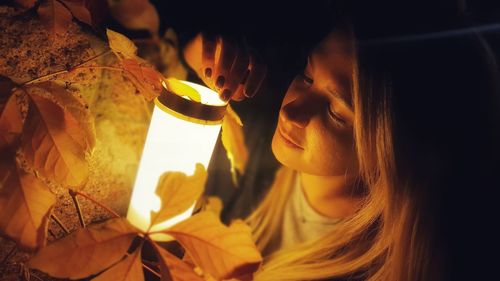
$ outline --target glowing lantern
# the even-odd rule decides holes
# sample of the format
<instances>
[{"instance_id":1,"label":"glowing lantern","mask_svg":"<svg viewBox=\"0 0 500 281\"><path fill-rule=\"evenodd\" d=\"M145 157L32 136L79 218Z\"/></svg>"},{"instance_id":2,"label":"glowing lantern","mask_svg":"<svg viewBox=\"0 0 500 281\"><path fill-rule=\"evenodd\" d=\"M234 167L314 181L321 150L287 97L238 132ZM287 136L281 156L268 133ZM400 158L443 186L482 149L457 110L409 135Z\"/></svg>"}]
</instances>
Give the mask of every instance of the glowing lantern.
<instances>
[{"instance_id":1,"label":"glowing lantern","mask_svg":"<svg viewBox=\"0 0 500 281\"><path fill-rule=\"evenodd\" d=\"M225 113L226 103L220 99L217 93L206 87L186 81L168 80L161 95L155 99L155 104L132 195L128 211L127 218L130 222L141 230L146 231L150 224L150 217L151 211L158 211L161 205L161 199L155 193L158 180L163 173L170 171L182 172L188 175L193 175L196 163L201 163L207 168L221 128L222 119ZM165 229L189 217L192 214L196 201L193 205L182 214L153 226L150 231L156 231ZM154 240L169 240L168 236L155 235Z\"/></svg>"}]
</instances>

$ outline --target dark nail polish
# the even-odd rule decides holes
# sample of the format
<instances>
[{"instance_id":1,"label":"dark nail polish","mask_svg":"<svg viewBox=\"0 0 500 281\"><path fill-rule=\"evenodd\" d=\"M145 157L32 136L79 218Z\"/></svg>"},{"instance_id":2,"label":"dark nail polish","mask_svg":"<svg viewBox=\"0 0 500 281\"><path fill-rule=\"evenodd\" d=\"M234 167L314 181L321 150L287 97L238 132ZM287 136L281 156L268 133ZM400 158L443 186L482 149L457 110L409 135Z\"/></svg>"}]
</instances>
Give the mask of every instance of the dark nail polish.
<instances>
[{"instance_id":1,"label":"dark nail polish","mask_svg":"<svg viewBox=\"0 0 500 281\"><path fill-rule=\"evenodd\" d=\"M216 86L219 88L223 88L224 84L225 84L225 80L224 76L221 75L220 77L219 75L216 81Z\"/></svg>"},{"instance_id":2,"label":"dark nail polish","mask_svg":"<svg viewBox=\"0 0 500 281\"><path fill-rule=\"evenodd\" d=\"M244 95L248 98L254 97L253 96L257 93L252 89L245 89L244 91Z\"/></svg>"},{"instance_id":3,"label":"dark nail polish","mask_svg":"<svg viewBox=\"0 0 500 281\"><path fill-rule=\"evenodd\" d=\"M208 68L205 69L205 76L206 78L210 78L212 74L212 69L208 67Z\"/></svg>"},{"instance_id":4,"label":"dark nail polish","mask_svg":"<svg viewBox=\"0 0 500 281\"><path fill-rule=\"evenodd\" d=\"M231 93L229 89L225 89L222 93L221 95L221 99L225 101L228 101L230 99L231 95Z\"/></svg>"}]
</instances>

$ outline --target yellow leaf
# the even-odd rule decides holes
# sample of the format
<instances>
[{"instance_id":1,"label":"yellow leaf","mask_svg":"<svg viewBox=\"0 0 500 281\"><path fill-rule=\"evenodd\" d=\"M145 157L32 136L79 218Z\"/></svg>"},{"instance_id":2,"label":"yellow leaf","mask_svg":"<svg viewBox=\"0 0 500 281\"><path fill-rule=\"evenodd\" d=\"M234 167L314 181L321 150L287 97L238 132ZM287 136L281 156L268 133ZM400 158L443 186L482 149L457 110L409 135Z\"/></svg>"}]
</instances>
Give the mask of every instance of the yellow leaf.
<instances>
[{"instance_id":1,"label":"yellow leaf","mask_svg":"<svg viewBox=\"0 0 500 281\"><path fill-rule=\"evenodd\" d=\"M181 172L165 172L160 178L157 185L156 194L161 198L161 205L160 210L156 213L151 211L151 227L185 211L194 204L195 201L200 197L204 190L204 186L207 178L207 173L203 165L198 163L194 175L188 176Z\"/></svg>"},{"instance_id":2,"label":"yellow leaf","mask_svg":"<svg viewBox=\"0 0 500 281\"><path fill-rule=\"evenodd\" d=\"M62 4L56 0L45 0L47 1L42 1L37 11L40 19L49 29L52 35L64 35L67 31L68 27L72 21L72 16L69 10Z\"/></svg>"},{"instance_id":3,"label":"yellow leaf","mask_svg":"<svg viewBox=\"0 0 500 281\"><path fill-rule=\"evenodd\" d=\"M5 151L5 143L4 148L0 148L2 155L0 159L0 233L9 237L18 243L19 247L30 250L45 246L45 242L48 222L51 210L56 201L56 197L48 189L43 183L32 175L25 172L17 168L15 161L15 154L11 151Z\"/></svg>"},{"instance_id":4,"label":"yellow leaf","mask_svg":"<svg viewBox=\"0 0 500 281\"><path fill-rule=\"evenodd\" d=\"M22 132L23 120L20 107L17 102L17 97L15 93L12 93L5 106L3 110L0 114L0 132L4 133L13 134L19 134Z\"/></svg>"},{"instance_id":5,"label":"yellow leaf","mask_svg":"<svg viewBox=\"0 0 500 281\"><path fill-rule=\"evenodd\" d=\"M242 128L243 125L239 117L233 109L228 105L226 110L226 114L223 120L222 127L222 134L221 139L229 160L231 164L231 171L233 175L233 180L236 186L237 183L236 178L236 171L242 174L244 173L248 159L248 152L245 144L243 131Z\"/></svg>"},{"instance_id":6,"label":"yellow leaf","mask_svg":"<svg viewBox=\"0 0 500 281\"><path fill-rule=\"evenodd\" d=\"M115 32L107 28L107 35L109 43L110 48L117 56L120 60L130 58L128 59L133 59L137 57L137 48L133 42L122 34Z\"/></svg>"},{"instance_id":7,"label":"yellow leaf","mask_svg":"<svg viewBox=\"0 0 500 281\"><path fill-rule=\"evenodd\" d=\"M33 93L36 88L33 89L29 88L28 92L31 98L31 104L25 124L21 144L21 148L27 163L45 177L55 180L60 183L67 186L78 186L88 177L88 165L84 155L89 152L89 145L93 143L92 138L87 135L90 129L86 129L87 120L76 120L81 115L73 116L69 109L65 109L53 101Z\"/></svg>"},{"instance_id":8,"label":"yellow leaf","mask_svg":"<svg viewBox=\"0 0 500 281\"><path fill-rule=\"evenodd\" d=\"M162 82L164 78L161 73L160 73L143 61L138 58L136 59L124 59L121 63L127 77L147 100L150 101L157 97L163 89Z\"/></svg>"},{"instance_id":9,"label":"yellow leaf","mask_svg":"<svg viewBox=\"0 0 500 281\"><path fill-rule=\"evenodd\" d=\"M168 78L169 79L165 80L167 87L167 89L171 92L181 96L186 96L190 98L190 99L194 101L199 102L201 101L201 97L197 90L190 86L181 82L178 80L174 78Z\"/></svg>"},{"instance_id":10,"label":"yellow leaf","mask_svg":"<svg viewBox=\"0 0 500 281\"><path fill-rule=\"evenodd\" d=\"M124 257L133 240L137 235L137 230L132 226L123 218L119 218L109 220L103 223L80 229L40 250L29 262L29 267L45 272L53 277L62 278L80 279L98 273L114 264Z\"/></svg>"},{"instance_id":11,"label":"yellow leaf","mask_svg":"<svg viewBox=\"0 0 500 281\"><path fill-rule=\"evenodd\" d=\"M228 227L222 224L216 216L210 212L201 212L184 221L177 224L163 232L174 237L185 249L193 260L201 269L217 279L224 279L233 278L251 273L257 270L263 260L253 241L250 230L244 223L238 222Z\"/></svg>"},{"instance_id":12,"label":"yellow leaf","mask_svg":"<svg viewBox=\"0 0 500 281\"><path fill-rule=\"evenodd\" d=\"M223 203L221 199L219 197L215 196L209 196L206 201L206 203L204 207L204 210L213 212L215 214L219 217L221 213L223 208Z\"/></svg>"},{"instance_id":13,"label":"yellow leaf","mask_svg":"<svg viewBox=\"0 0 500 281\"><path fill-rule=\"evenodd\" d=\"M121 1L110 1L110 7L111 13L116 20L125 27L131 29L146 29L150 31L151 35L157 36L159 27L159 16L155 7L147 0L123 0Z\"/></svg>"},{"instance_id":14,"label":"yellow leaf","mask_svg":"<svg viewBox=\"0 0 500 281\"><path fill-rule=\"evenodd\" d=\"M159 261L160 268L162 277L160 281L203 281L203 278L196 274L192 267L187 263L181 260L166 250L159 246L155 243L152 244L156 251Z\"/></svg>"},{"instance_id":15,"label":"yellow leaf","mask_svg":"<svg viewBox=\"0 0 500 281\"><path fill-rule=\"evenodd\" d=\"M92 280L99 281L144 281L144 274L142 269L141 254L141 247L140 247L134 251L134 252L118 263L105 272L101 274Z\"/></svg>"}]
</instances>

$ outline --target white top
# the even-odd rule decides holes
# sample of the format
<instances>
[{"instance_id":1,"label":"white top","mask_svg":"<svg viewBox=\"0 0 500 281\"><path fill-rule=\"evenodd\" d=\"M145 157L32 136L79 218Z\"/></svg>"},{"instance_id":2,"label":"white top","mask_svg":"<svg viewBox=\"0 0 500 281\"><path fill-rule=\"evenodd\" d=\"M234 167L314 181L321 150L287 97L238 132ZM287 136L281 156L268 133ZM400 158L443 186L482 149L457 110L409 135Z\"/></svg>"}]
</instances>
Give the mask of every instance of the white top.
<instances>
[{"instance_id":1,"label":"white top","mask_svg":"<svg viewBox=\"0 0 500 281\"><path fill-rule=\"evenodd\" d=\"M337 226L341 219L332 219L321 214L314 210L308 202L300 182L299 174L297 173L294 186L292 189L290 197L285 206L280 248L284 248L318 238L332 230Z\"/></svg>"}]
</instances>

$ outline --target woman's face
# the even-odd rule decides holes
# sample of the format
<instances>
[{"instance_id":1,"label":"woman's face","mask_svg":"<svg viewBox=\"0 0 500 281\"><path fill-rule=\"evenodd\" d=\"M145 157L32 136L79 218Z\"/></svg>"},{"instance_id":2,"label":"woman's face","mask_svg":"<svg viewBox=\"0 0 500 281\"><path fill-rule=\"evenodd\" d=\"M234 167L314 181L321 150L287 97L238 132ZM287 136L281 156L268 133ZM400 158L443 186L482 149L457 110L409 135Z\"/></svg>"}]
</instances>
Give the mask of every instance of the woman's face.
<instances>
[{"instance_id":1,"label":"woman's face","mask_svg":"<svg viewBox=\"0 0 500 281\"><path fill-rule=\"evenodd\" d=\"M353 53L352 36L349 32L339 31L334 31L327 36L314 50L309 57L307 66L303 73L297 75L291 84L283 100L279 115L279 120L272 142L272 150L276 157L282 164L298 171L309 174L322 176L353 175L357 174L358 168L353 135L353 122L354 116L351 99L352 77L354 57Z\"/></svg>"}]
</instances>

